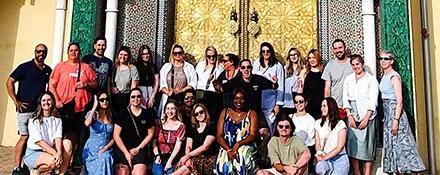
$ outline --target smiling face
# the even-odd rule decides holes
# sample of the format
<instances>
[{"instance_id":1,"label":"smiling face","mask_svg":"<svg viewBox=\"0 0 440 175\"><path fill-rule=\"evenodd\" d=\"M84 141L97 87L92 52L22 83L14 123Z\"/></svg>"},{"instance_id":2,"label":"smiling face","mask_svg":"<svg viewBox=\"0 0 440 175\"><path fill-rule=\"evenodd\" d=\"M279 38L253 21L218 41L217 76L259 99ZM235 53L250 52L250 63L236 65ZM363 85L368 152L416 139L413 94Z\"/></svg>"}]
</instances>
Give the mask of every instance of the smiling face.
<instances>
[{"instance_id":1,"label":"smiling face","mask_svg":"<svg viewBox=\"0 0 440 175\"><path fill-rule=\"evenodd\" d=\"M177 119L177 106L173 103L168 103L165 107L165 112L167 119Z\"/></svg>"},{"instance_id":2,"label":"smiling face","mask_svg":"<svg viewBox=\"0 0 440 175\"><path fill-rule=\"evenodd\" d=\"M240 92L239 92L234 96L233 100L233 104L236 109L242 109L244 105L245 101L245 99L244 94L243 94Z\"/></svg>"},{"instance_id":3,"label":"smiling face","mask_svg":"<svg viewBox=\"0 0 440 175\"><path fill-rule=\"evenodd\" d=\"M328 114L328 109L327 100L323 100L321 104L321 110L322 116L327 116Z\"/></svg>"},{"instance_id":4,"label":"smiling face","mask_svg":"<svg viewBox=\"0 0 440 175\"><path fill-rule=\"evenodd\" d=\"M364 71L363 68L363 64L357 59L353 59L351 62L352 68L355 73L359 75Z\"/></svg>"},{"instance_id":5,"label":"smiling face","mask_svg":"<svg viewBox=\"0 0 440 175\"><path fill-rule=\"evenodd\" d=\"M103 56L106 48L106 41L104 40L98 40L94 45L94 49L96 54L100 56Z\"/></svg>"},{"instance_id":6,"label":"smiling face","mask_svg":"<svg viewBox=\"0 0 440 175\"><path fill-rule=\"evenodd\" d=\"M41 101L40 103L42 108L40 109L47 111L52 110L52 108L54 105L54 101L50 95L46 94L42 96Z\"/></svg>"},{"instance_id":7,"label":"smiling face","mask_svg":"<svg viewBox=\"0 0 440 175\"><path fill-rule=\"evenodd\" d=\"M269 60L270 59L271 53L269 47L265 46L264 45L261 49L261 54L265 60Z\"/></svg>"},{"instance_id":8,"label":"smiling face","mask_svg":"<svg viewBox=\"0 0 440 175\"><path fill-rule=\"evenodd\" d=\"M98 101L101 109L107 109L109 105L109 98L107 94L103 93L98 97Z\"/></svg>"},{"instance_id":9,"label":"smiling face","mask_svg":"<svg viewBox=\"0 0 440 175\"><path fill-rule=\"evenodd\" d=\"M243 61L240 66L240 70L242 74L243 78L248 79L250 79L251 75L252 67L251 63L247 61Z\"/></svg>"},{"instance_id":10,"label":"smiling face","mask_svg":"<svg viewBox=\"0 0 440 175\"><path fill-rule=\"evenodd\" d=\"M134 106L135 107L140 107L143 97L140 91L138 90L133 90L130 94L130 105Z\"/></svg>"},{"instance_id":11,"label":"smiling face","mask_svg":"<svg viewBox=\"0 0 440 175\"><path fill-rule=\"evenodd\" d=\"M172 52L172 54L175 62L176 61L181 62L183 61L183 57L184 53L182 49L183 48L177 47L175 47Z\"/></svg>"},{"instance_id":12,"label":"smiling face","mask_svg":"<svg viewBox=\"0 0 440 175\"><path fill-rule=\"evenodd\" d=\"M46 46L42 44L38 44L40 45L37 45L34 52L35 60L40 63L43 63L47 55L47 51L48 51Z\"/></svg>"},{"instance_id":13,"label":"smiling face","mask_svg":"<svg viewBox=\"0 0 440 175\"><path fill-rule=\"evenodd\" d=\"M77 45L71 45L68 49L68 59L71 60L78 60L79 58L80 51Z\"/></svg>"},{"instance_id":14,"label":"smiling face","mask_svg":"<svg viewBox=\"0 0 440 175\"><path fill-rule=\"evenodd\" d=\"M304 111L306 106L307 106L307 102L305 100L303 96L299 95L297 95L296 97L295 95L294 101L295 109L296 107L297 111Z\"/></svg>"},{"instance_id":15,"label":"smiling face","mask_svg":"<svg viewBox=\"0 0 440 175\"><path fill-rule=\"evenodd\" d=\"M280 137L290 137L290 133L292 132L292 125L291 127L289 121L285 120L282 121L278 122L277 129L279 133Z\"/></svg>"},{"instance_id":16,"label":"smiling face","mask_svg":"<svg viewBox=\"0 0 440 175\"><path fill-rule=\"evenodd\" d=\"M144 49L142 52L141 56L142 60L142 61L147 62L149 62L151 55L151 54L148 49Z\"/></svg>"},{"instance_id":17,"label":"smiling face","mask_svg":"<svg viewBox=\"0 0 440 175\"><path fill-rule=\"evenodd\" d=\"M206 118L206 111L200 106L199 106L195 108L193 115L195 118L197 122L205 122Z\"/></svg>"},{"instance_id":18,"label":"smiling face","mask_svg":"<svg viewBox=\"0 0 440 175\"><path fill-rule=\"evenodd\" d=\"M128 63L128 59L129 55L128 52L127 52L123 50L121 50L118 55L118 59L121 65L122 64L126 64Z\"/></svg>"},{"instance_id":19,"label":"smiling face","mask_svg":"<svg viewBox=\"0 0 440 175\"><path fill-rule=\"evenodd\" d=\"M317 67L318 65L318 61L316 57L313 53L311 53L308 55L308 59L307 60L311 67Z\"/></svg>"},{"instance_id":20,"label":"smiling face","mask_svg":"<svg viewBox=\"0 0 440 175\"><path fill-rule=\"evenodd\" d=\"M296 50L291 50L289 53L289 59L292 63L297 64L299 63L299 57L300 59L299 55L300 54L295 51Z\"/></svg>"},{"instance_id":21,"label":"smiling face","mask_svg":"<svg viewBox=\"0 0 440 175\"><path fill-rule=\"evenodd\" d=\"M337 59L341 60L345 59L346 49L344 45L344 43L340 42L335 42L332 47L332 50L334 54L337 58Z\"/></svg>"},{"instance_id":22,"label":"smiling face","mask_svg":"<svg viewBox=\"0 0 440 175\"><path fill-rule=\"evenodd\" d=\"M394 61L391 55L387 53L383 52L382 51L379 55L379 62L382 69L387 69L391 67L394 62Z\"/></svg>"}]
</instances>

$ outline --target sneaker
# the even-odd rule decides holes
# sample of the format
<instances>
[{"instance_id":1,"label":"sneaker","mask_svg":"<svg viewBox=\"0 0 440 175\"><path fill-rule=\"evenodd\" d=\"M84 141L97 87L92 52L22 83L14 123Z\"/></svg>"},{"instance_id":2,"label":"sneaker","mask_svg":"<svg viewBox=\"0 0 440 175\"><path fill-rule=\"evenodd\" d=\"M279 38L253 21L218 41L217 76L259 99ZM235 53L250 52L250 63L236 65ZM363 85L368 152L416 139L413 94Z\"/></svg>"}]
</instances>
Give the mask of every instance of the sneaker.
<instances>
[{"instance_id":1,"label":"sneaker","mask_svg":"<svg viewBox=\"0 0 440 175\"><path fill-rule=\"evenodd\" d=\"M20 167L15 167L12 172L12 175L27 175L29 174L27 169Z\"/></svg>"}]
</instances>

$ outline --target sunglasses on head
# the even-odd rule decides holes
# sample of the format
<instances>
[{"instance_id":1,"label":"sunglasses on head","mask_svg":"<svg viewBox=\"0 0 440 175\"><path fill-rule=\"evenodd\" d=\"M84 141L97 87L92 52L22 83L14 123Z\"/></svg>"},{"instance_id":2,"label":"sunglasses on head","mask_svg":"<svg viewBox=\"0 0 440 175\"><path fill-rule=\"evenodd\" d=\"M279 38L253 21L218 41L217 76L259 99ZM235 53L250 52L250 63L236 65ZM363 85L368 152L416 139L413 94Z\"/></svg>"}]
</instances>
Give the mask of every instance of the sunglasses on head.
<instances>
[{"instance_id":1,"label":"sunglasses on head","mask_svg":"<svg viewBox=\"0 0 440 175\"><path fill-rule=\"evenodd\" d=\"M294 104L300 104L304 103L304 100L296 100L295 99Z\"/></svg>"},{"instance_id":2,"label":"sunglasses on head","mask_svg":"<svg viewBox=\"0 0 440 175\"><path fill-rule=\"evenodd\" d=\"M387 61L392 60L391 58L387 57L379 57L379 60L383 60Z\"/></svg>"},{"instance_id":3,"label":"sunglasses on head","mask_svg":"<svg viewBox=\"0 0 440 175\"><path fill-rule=\"evenodd\" d=\"M240 68L244 70L247 69L252 69L252 66L248 65L250 66L241 66Z\"/></svg>"},{"instance_id":4,"label":"sunglasses on head","mask_svg":"<svg viewBox=\"0 0 440 175\"><path fill-rule=\"evenodd\" d=\"M130 97L131 99L138 98L142 98L142 95L131 95Z\"/></svg>"},{"instance_id":5,"label":"sunglasses on head","mask_svg":"<svg viewBox=\"0 0 440 175\"><path fill-rule=\"evenodd\" d=\"M278 128L282 129L286 128L284 129L290 129L290 125L278 125Z\"/></svg>"},{"instance_id":6,"label":"sunglasses on head","mask_svg":"<svg viewBox=\"0 0 440 175\"><path fill-rule=\"evenodd\" d=\"M47 50L35 50L35 52L39 54L43 53L47 53Z\"/></svg>"},{"instance_id":7,"label":"sunglasses on head","mask_svg":"<svg viewBox=\"0 0 440 175\"><path fill-rule=\"evenodd\" d=\"M195 112L194 112L193 116L197 116L201 115L205 113L202 109L201 111Z\"/></svg>"},{"instance_id":8,"label":"sunglasses on head","mask_svg":"<svg viewBox=\"0 0 440 175\"><path fill-rule=\"evenodd\" d=\"M101 102L108 102L109 100L109 98L99 98L98 101Z\"/></svg>"},{"instance_id":9,"label":"sunglasses on head","mask_svg":"<svg viewBox=\"0 0 440 175\"><path fill-rule=\"evenodd\" d=\"M176 52L172 52L172 54L176 56L179 55L183 55L183 51L178 51Z\"/></svg>"}]
</instances>

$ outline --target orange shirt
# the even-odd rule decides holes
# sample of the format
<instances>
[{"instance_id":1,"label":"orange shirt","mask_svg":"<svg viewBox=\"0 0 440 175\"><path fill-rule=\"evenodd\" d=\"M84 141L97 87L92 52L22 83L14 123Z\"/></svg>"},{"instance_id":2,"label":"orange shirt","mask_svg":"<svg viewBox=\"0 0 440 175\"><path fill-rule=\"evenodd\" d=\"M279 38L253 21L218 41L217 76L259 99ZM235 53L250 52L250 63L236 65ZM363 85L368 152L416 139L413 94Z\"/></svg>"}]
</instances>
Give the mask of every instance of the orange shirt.
<instances>
[{"instance_id":1,"label":"orange shirt","mask_svg":"<svg viewBox=\"0 0 440 175\"><path fill-rule=\"evenodd\" d=\"M55 86L56 95L58 96L60 101L64 104L68 103L75 97L75 112L79 112L84 111L86 105L91 99L91 93L86 89L79 89L75 91L75 85L77 80L78 74L78 65L70 65L67 61L58 64L53 71L49 80L49 84L53 83ZM80 82L88 82L96 80L96 75L92 68L86 63L81 63Z\"/></svg>"}]
</instances>

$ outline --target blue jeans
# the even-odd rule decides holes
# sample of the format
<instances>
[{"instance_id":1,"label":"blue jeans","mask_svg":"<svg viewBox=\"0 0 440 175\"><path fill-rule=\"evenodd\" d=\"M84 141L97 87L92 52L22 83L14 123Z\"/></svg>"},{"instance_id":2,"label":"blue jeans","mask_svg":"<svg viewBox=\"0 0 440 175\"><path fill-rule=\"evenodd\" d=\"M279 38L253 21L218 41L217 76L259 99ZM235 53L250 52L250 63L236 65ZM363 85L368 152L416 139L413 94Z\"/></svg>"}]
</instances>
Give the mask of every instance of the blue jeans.
<instances>
[{"instance_id":1,"label":"blue jeans","mask_svg":"<svg viewBox=\"0 0 440 175\"><path fill-rule=\"evenodd\" d=\"M161 175L170 174L174 172L175 170L175 166L173 166L166 171L164 170L166 162L167 161L162 160L161 163L162 164L156 164L156 162L153 162L153 164L152 171L153 175Z\"/></svg>"}]
</instances>

